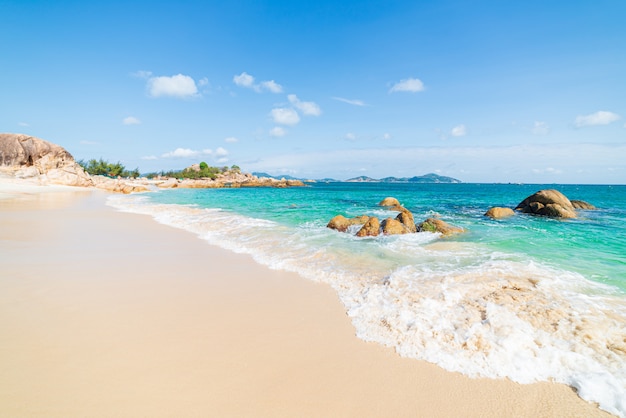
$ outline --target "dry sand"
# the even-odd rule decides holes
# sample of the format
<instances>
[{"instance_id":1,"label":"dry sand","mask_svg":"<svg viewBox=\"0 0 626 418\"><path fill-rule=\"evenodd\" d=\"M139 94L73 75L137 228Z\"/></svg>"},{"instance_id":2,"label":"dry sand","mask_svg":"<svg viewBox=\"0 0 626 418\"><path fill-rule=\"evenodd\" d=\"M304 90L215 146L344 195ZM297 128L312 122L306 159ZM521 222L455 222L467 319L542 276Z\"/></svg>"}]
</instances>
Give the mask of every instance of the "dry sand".
<instances>
[{"instance_id":1,"label":"dry sand","mask_svg":"<svg viewBox=\"0 0 626 418\"><path fill-rule=\"evenodd\" d=\"M249 256L234 254L207 244L188 232L161 225L145 216L117 212L104 204L107 194L96 191L70 191L66 188L15 188L0 180L0 252L0 417L404 417L586 417L606 415L581 399L567 386L549 383L519 385L506 380L470 379L424 362L398 357L392 350L356 339L352 326L334 292L326 285L310 282L294 274L271 270L257 264Z\"/></svg>"}]
</instances>

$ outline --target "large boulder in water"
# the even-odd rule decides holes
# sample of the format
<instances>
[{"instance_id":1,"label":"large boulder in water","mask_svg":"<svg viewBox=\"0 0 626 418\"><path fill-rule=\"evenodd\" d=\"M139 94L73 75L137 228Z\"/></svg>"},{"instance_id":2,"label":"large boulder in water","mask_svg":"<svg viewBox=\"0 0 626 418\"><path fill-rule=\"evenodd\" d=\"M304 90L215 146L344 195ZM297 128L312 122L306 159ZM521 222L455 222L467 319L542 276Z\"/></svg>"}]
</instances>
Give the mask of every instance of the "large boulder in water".
<instances>
[{"instance_id":1,"label":"large boulder in water","mask_svg":"<svg viewBox=\"0 0 626 418\"><path fill-rule=\"evenodd\" d=\"M462 228L452 226L445 222L441 220L433 218L428 218L423 222L416 226L419 232L427 232L440 233L445 236L448 236L464 232L466 231Z\"/></svg>"},{"instance_id":2,"label":"large boulder in water","mask_svg":"<svg viewBox=\"0 0 626 418\"><path fill-rule=\"evenodd\" d=\"M337 215L331 219L327 225L328 228L338 230L336 231L345 232L349 226L356 225L362 225L366 223L369 219L369 217L364 215L359 217L355 217L350 219L345 217L342 215Z\"/></svg>"},{"instance_id":3,"label":"large boulder in water","mask_svg":"<svg viewBox=\"0 0 626 418\"><path fill-rule=\"evenodd\" d=\"M6 173L18 178L31 178L46 183L88 187L93 185L92 179L74 159L72 155L62 147L38 138L22 134L2 133L0 137L0 168Z\"/></svg>"},{"instance_id":4,"label":"large boulder in water","mask_svg":"<svg viewBox=\"0 0 626 418\"><path fill-rule=\"evenodd\" d=\"M381 224L383 234L388 235L405 234L410 232L404 224L398 220L391 218L386 218Z\"/></svg>"},{"instance_id":5,"label":"large boulder in water","mask_svg":"<svg viewBox=\"0 0 626 418\"><path fill-rule=\"evenodd\" d=\"M356 236L359 237L374 236L378 236L380 232L380 223L377 217L369 217L361 229L357 232Z\"/></svg>"},{"instance_id":6,"label":"large boulder in water","mask_svg":"<svg viewBox=\"0 0 626 418\"><path fill-rule=\"evenodd\" d=\"M400 207L401 206L399 202L396 198L391 197L387 197L380 202L379 201L379 206L390 207L396 206Z\"/></svg>"},{"instance_id":7,"label":"large boulder in water","mask_svg":"<svg viewBox=\"0 0 626 418\"><path fill-rule=\"evenodd\" d=\"M512 210L513 209L502 207L492 207L483 215L494 219L500 219L512 216L516 213Z\"/></svg>"},{"instance_id":8,"label":"large boulder in water","mask_svg":"<svg viewBox=\"0 0 626 418\"><path fill-rule=\"evenodd\" d=\"M597 208L593 205L587 202L580 200L571 200L572 205L575 209L590 210L596 210Z\"/></svg>"},{"instance_id":9,"label":"large boulder in water","mask_svg":"<svg viewBox=\"0 0 626 418\"><path fill-rule=\"evenodd\" d=\"M576 218L576 212L574 207L569 199L559 191L552 189L548 189L539 191L523 200L515 209L524 212L543 216L565 218Z\"/></svg>"},{"instance_id":10,"label":"large boulder in water","mask_svg":"<svg viewBox=\"0 0 626 418\"><path fill-rule=\"evenodd\" d=\"M403 210L398 215L395 219L403 224L404 226L408 231L409 232L413 233L417 232L417 227L416 227L413 215L409 210L402 208Z\"/></svg>"}]
</instances>

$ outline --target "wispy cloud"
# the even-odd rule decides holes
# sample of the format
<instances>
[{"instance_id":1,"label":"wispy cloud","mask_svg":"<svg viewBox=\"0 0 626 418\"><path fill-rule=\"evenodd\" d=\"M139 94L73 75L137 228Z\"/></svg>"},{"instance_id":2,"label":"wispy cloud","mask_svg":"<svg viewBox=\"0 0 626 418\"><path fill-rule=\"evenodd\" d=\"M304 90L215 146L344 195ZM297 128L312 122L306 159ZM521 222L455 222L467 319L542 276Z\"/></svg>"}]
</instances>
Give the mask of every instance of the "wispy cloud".
<instances>
[{"instance_id":1,"label":"wispy cloud","mask_svg":"<svg viewBox=\"0 0 626 418\"><path fill-rule=\"evenodd\" d=\"M138 118L131 116L127 116L129 117L124 118L122 122L125 125L136 125L141 124L141 122Z\"/></svg>"},{"instance_id":2,"label":"wispy cloud","mask_svg":"<svg viewBox=\"0 0 626 418\"><path fill-rule=\"evenodd\" d=\"M269 132L272 137L281 137L285 136L287 132L284 128L280 127L274 127Z\"/></svg>"},{"instance_id":3,"label":"wispy cloud","mask_svg":"<svg viewBox=\"0 0 626 418\"><path fill-rule=\"evenodd\" d=\"M282 93L284 88L273 80L263 81L259 83L255 83L255 77L243 71L241 74L233 76L233 80L234 84L240 87L249 88L259 93L264 91L268 91L272 93Z\"/></svg>"},{"instance_id":4,"label":"wispy cloud","mask_svg":"<svg viewBox=\"0 0 626 418\"><path fill-rule=\"evenodd\" d=\"M413 92L411 93L419 92L424 90L424 85L422 81L416 78L407 78L409 79L404 79L394 84L389 91L390 93L399 92Z\"/></svg>"},{"instance_id":5,"label":"wispy cloud","mask_svg":"<svg viewBox=\"0 0 626 418\"><path fill-rule=\"evenodd\" d=\"M235 137L228 137L224 139L225 142L230 143L235 143L239 142L239 139Z\"/></svg>"},{"instance_id":6,"label":"wispy cloud","mask_svg":"<svg viewBox=\"0 0 626 418\"><path fill-rule=\"evenodd\" d=\"M199 95L196 84L193 78L189 76L181 74L170 76L161 76L148 78L147 83L148 95L155 98L160 97L189 98L195 97Z\"/></svg>"},{"instance_id":7,"label":"wispy cloud","mask_svg":"<svg viewBox=\"0 0 626 418\"><path fill-rule=\"evenodd\" d=\"M546 135L549 133L550 129L549 125L545 122L539 121L535 121L533 126L530 132L534 135Z\"/></svg>"},{"instance_id":8,"label":"wispy cloud","mask_svg":"<svg viewBox=\"0 0 626 418\"><path fill-rule=\"evenodd\" d=\"M597 125L607 125L622 118L618 114L608 111L599 111L588 115L581 115L577 116L574 123L576 127L592 126Z\"/></svg>"},{"instance_id":9,"label":"wispy cloud","mask_svg":"<svg viewBox=\"0 0 626 418\"><path fill-rule=\"evenodd\" d=\"M288 108L274 108L270 113L272 118L275 123L283 125L290 125L292 126L297 124L300 122L300 118L298 114L294 109Z\"/></svg>"},{"instance_id":10,"label":"wispy cloud","mask_svg":"<svg viewBox=\"0 0 626 418\"><path fill-rule=\"evenodd\" d=\"M467 129L465 125L463 124L462 124L455 127L451 130L450 135L454 137L461 137L467 135Z\"/></svg>"},{"instance_id":11,"label":"wispy cloud","mask_svg":"<svg viewBox=\"0 0 626 418\"><path fill-rule=\"evenodd\" d=\"M332 99L349 104L356 106L366 106L365 102L361 101L363 100L353 99L349 99L338 97L332 97Z\"/></svg>"},{"instance_id":12,"label":"wispy cloud","mask_svg":"<svg viewBox=\"0 0 626 418\"><path fill-rule=\"evenodd\" d=\"M158 157L153 155L148 155L150 156L145 156L141 157L141 160L148 160L146 161L154 160L158 160Z\"/></svg>"},{"instance_id":13,"label":"wispy cloud","mask_svg":"<svg viewBox=\"0 0 626 418\"><path fill-rule=\"evenodd\" d=\"M210 149L198 150L194 150L186 148L176 148L175 150L162 154L161 158L192 158L204 155L212 155L213 151Z\"/></svg>"},{"instance_id":14,"label":"wispy cloud","mask_svg":"<svg viewBox=\"0 0 626 418\"><path fill-rule=\"evenodd\" d=\"M300 101L295 94L289 94L288 97L289 102L297 109L305 115L315 116L319 116L321 113L321 109L316 103L312 102L308 102Z\"/></svg>"},{"instance_id":15,"label":"wispy cloud","mask_svg":"<svg viewBox=\"0 0 626 418\"><path fill-rule=\"evenodd\" d=\"M18 125L22 127L29 127L30 125L28 123L24 122L19 122Z\"/></svg>"}]
</instances>

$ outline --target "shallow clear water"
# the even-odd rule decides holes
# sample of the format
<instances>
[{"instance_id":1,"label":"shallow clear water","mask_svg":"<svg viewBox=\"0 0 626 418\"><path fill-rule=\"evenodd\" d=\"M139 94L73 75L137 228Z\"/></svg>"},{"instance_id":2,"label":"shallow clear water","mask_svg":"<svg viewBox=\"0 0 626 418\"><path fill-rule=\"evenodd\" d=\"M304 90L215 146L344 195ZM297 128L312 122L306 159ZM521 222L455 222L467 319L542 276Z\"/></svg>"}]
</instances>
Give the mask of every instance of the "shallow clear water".
<instances>
[{"instance_id":1,"label":"shallow clear water","mask_svg":"<svg viewBox=\"0 0 626 418\"><path fill-rule=\"evenodd\" d=\"M413 184L329 183L289 189L183 189L111 198L111 204L123 210L149 214L161 222L197 233L209 242L239 252L251 254L258 262L274 268L295 271L307 278L331 284L343 302L360 338L394 347L401 355L431 361L445 368L473 376L506 377L522 383L551 379L574 386L583 398L599 402L602 408L616 414L626 415L626 186L469 184ZM338 213L350 217L365 214L383 219L396 214L376 205L386 196L394 196L413 213L417 223L434 215L469 232L448 239L429 233L359 239L350 234L326 229L327 222ZM556 188L571 199L585 200L600 208L595 211L580 211L576 220L557 220L519 214L511 218L495 221L482 216L492 206L514 207L528 195L545 188Z\"/></svg>"}]
</instances>

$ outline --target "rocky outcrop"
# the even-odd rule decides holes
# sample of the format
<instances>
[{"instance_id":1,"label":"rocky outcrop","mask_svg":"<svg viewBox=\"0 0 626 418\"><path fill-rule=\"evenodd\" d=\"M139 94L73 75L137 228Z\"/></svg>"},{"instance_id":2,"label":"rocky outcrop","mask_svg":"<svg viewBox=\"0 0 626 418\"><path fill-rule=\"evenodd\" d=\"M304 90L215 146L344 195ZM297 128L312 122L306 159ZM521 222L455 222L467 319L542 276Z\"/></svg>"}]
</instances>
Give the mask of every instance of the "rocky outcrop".
<instances>
[{"instance_id":1,"label":"rocky outcrop","mask_svg":"<svg viewBox=\"0 0 626 418\"><path fill-rule=\"evenodd\" d=\"M548 189L539 191L523 200L515 209L524 213L534 214L543 216L563 218L575 218L577 215L574 207L569 199L559 191L552 189Z\"/></svg>"},{"instance_id":2,"label":"rocky outcrop","mask_svg":"<svg viewBox=\"0 0 626 418\"><path fill-rule=\"evenodd\" d=\"M403 209L400 213L396 218L396 220L403 224L405 228L406 228L408 232L413 233L417 232L417 230L414 219L413 215L409 210L402 208Z\"/></svg>"},{"instance_id":3,"label":"rocky outcrop","mask_svg":"<svg viewBox=\"0 0 626 418\"><path fill-rule=\"evenodd\" d=\"M441 220L433 218L428 218L417 226L418 232L427 232L440 233L445 236L448 236L456 234L465 232L466 231L462 228L452 226L445 222Z\"/></svg>"},{"instance_id":4,"label":"rocky outcrop","mask_svg":"<svg viewBox=\"0 0 626 418\"><path fill-rule=\"evenodd\" d=\"M512 209L503 207L492 207L483 215L494 219L500 219L509 217L515 215L515 213Z\"/></svg>"},{"instance_id":5,"label":"rocky outcrop","mask_svg":"<svg viewBox=\"0 0 626 418\"><path fill-rule=\"evenodd\" d=\"M405 234L410 232L404 224L398 220L391 218L386 218L381 224L382 232L386 235L390 235Z\"/></svg>"},{"instance_id":6,"label":"rocky outcrop","mask_svg":"<svg viewBox=\"0 0 626 418\"><path fill-rule=\"evenodd\" d=\"M379 206L388 207L395 207L393 206L401 207L400 202L395 198L391 197L387 197L380 202L379 201Z\"/></svg>"},{"instance_id":7,"label":"rocky outcrop","mask_svg":"<svg viewBox=\"0 0 626 418\"><path fill-rule=\"evenodd\" d=\"M370 218L367 216L363 216L352 218L351 219L347 218L342 215L337 215L328 222L327 226L328 228L337 230L338 231L343 232L347 231L348 228L353 225L364 225Z\"/></svg>"},{"instance_id":8,"label":"rocky outcrop","mask_svg":"<svg viewBox=\"0 0 626 418\"><path fill-rule=\"evenodd\" d=\"M149 191L149 188L147 184L142 184L135 180L114 179L103 176L93 176L92 179L94 183L95 187L112 192L126 194Z\"/></svg>"},{"instance_id":9,"label":"rocky outcrop","mask_svg":"<svg viewBox=\"0 0 626 418\"><path fill-rule=\"evenodd\" d=\"M21 134L1 133L0 138L0 167L4 173L17 178L32 179L37 180L44 184L56 184L87 187L94 185L92 179L74 159L69 152L60 146L35 137Z\"/></svg>"},{"instance_id":10,"label":"rocky outcrop","mask_svg":"<svg viewBox=\"0 0 626 418\"><path fill-rule=\"evenodd\" d=\"M367 221L363 226L356 234L357 237L376 236L380 235L380 223L377 217L369 217Z\"/></svg>"},{"instance_id":11,"label":"rocky outcrop","mask_svg":"<svg viewBox=\"0 0 626 418\"><path fill-rule=\"evenodd\" d=\"M597 208L593 205L587 202L580 200L571 200L572 205L575 209L588 210L596 210Z\"/></svg>"}]
</instances>

